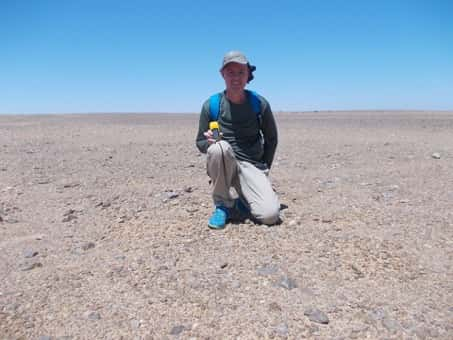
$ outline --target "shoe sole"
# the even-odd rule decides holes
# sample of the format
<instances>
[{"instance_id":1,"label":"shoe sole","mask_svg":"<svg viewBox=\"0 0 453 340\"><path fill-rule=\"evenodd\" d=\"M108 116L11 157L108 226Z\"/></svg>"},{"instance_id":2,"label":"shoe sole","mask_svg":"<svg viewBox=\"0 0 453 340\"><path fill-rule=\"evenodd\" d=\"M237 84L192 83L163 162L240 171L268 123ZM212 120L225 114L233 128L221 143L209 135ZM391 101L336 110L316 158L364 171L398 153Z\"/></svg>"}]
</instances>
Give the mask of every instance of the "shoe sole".
<instances>
[{"instance_id":1,"label":"shoe sole","mask_svg":"<svg viewBox=\"0 0 453 340\"><path fill-rule=\"evenodd\" d=\"M227 225L220 226L216 225L212 225L208 223L208 227L211 229L216 230L220 230L225 228L226 226Z\"/></svg>"}]
</instances>

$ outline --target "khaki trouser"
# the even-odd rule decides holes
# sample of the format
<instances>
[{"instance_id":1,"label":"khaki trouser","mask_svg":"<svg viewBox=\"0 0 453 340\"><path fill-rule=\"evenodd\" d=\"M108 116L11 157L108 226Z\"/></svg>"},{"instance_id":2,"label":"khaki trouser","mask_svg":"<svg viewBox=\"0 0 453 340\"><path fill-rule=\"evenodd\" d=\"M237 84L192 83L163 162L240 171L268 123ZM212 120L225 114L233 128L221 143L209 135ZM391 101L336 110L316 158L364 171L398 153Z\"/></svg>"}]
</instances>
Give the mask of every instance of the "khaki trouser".
<instances>
[{"instance_id":1,"label":"khaki trouser","mask_svg":"<svg viewBox=\"0 0 453 340\"><path fill-rule=\"evenodd\" d=\"M260 170L249 162L236 160L231 145L225 141L220 141L208 147L207 154L207 172L213 183L213 199L215 205L220 205L231 208L234 204L234 199L231 194L230 190L233 186L236 192L249 204L252 216L262 223L269 225L276 223L279 219L280 204L277 196L273 189L270 181L267 175L268 170Z\"/></svg>"}]
</instances>

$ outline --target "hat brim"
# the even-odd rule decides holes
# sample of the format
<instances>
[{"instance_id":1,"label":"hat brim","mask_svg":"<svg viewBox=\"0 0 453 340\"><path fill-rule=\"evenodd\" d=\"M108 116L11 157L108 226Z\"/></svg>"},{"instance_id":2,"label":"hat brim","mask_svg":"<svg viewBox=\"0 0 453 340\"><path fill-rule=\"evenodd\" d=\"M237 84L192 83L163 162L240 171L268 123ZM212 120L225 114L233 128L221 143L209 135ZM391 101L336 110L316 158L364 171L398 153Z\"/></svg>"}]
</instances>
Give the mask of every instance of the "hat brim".
<instances>
[{"instance_id":1,"label":"hat brim","mask_svg":"<svg viewBox=\"0 0 453 340\"><path fill-rule=\"evenodd\" d=\"M241 58L235 58L231 60L230 60L221 67L220 71L221 71L228 65L232 63L235 63L243 65L248 65L248 62L240 59Z\"/></svg>"}]
</instances>

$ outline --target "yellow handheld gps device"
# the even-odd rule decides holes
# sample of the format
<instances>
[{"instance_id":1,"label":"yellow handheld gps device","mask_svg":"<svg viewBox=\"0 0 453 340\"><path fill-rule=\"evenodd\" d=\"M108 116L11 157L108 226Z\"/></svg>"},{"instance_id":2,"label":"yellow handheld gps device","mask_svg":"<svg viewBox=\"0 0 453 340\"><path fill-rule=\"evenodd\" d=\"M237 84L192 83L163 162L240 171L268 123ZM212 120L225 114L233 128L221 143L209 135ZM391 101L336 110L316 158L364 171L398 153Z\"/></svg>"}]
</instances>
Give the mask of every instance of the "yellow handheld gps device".
<instances>
[{"instance_id":1,"label":"yellow handheld gps device","mask_svg":"<svg viewBox=\"0 0 453 340\"><path fill-rule=\"evenodd\" d=\"M212 131L213 137L216 141L220 139L220 132L219 125L217 121L211 121L209 124L209 129Z\"/></svg>"}]
</instances>

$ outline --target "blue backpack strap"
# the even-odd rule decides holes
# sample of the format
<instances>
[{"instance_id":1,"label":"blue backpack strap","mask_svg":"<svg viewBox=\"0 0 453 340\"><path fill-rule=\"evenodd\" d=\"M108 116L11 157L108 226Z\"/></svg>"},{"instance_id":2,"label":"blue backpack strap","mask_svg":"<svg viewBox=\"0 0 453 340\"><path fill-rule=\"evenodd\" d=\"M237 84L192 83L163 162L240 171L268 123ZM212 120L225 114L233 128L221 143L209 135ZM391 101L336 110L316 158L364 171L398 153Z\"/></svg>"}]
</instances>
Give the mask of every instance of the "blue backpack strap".
<instances>
[{"instance_id":1,"label":"blue backpack strap","mask_svg":"<svg viewBox=\"0 0 453 340\"><path fill-rule=\"evenodd\" d=\"M256 113L257 118L260 128L262 125L262 119L261 100L260 101L259 96L256 92L248 90L249 96L253 111Z\"/></svg>"},{"instance_id":2,"label":"blue backpack strap","mask_svg":"<svg viewBox=\"0 0 453 340\"><path fill-rule=\"evenodd\" d=\"M220 109L221 93L217 93L217 94L212 95L209 100L210 116L211 121L217 121L219 115Z\"/></svg>"},{"instance_id":3,"label":"blue backpack strap","mask_svg":"<svg viewBox=\"0 0 453 340\"><path fill-rule=\"evenodd\" d=\"M258 117L261 116L261 102L257 93L249 90L249 96L253 110L257 115Z\"/></svg>"}]
</instances>

